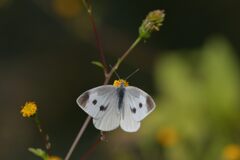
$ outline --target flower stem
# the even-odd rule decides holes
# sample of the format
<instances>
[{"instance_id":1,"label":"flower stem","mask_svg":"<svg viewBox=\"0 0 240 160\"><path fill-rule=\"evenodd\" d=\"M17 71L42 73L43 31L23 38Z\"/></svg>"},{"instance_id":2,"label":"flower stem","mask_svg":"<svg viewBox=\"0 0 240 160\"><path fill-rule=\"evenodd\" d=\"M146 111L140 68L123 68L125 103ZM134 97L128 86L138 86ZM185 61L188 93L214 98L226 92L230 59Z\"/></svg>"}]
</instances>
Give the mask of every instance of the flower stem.
<instances>
[{"instance_id":1,"label":"flower stem","mask_svg":"<svg viewBox=\"0 0 240 160\"><path fill-rule=\"evenodd\" d=\"M91 23L95 38L97 49L98 47L101 62L104 67L104 75L108 72L108 68L106 60L104 54L102 45L100 39L99 33L98 33L94 17L92 12L92 8L91 1L89 0L82 0L84 5L87 10L90 22Z\"/></svg>"},{"instance_id":2,"label":"flower stem","mask_svg":"<svg viewBox=\"0 0 240 160\"><path fill-rule=\"evenodd\" d=\"M77 144L82 136L88 125L91 119L91 118L92 117L88 116L85 121L84 123L79 131L79 132L73 143L66 156L64 160L69 160L69 159Z\"/></svg>"},{"instance_id":3,"label":"flower stem","mask_svg":"<svg viewBox=\"0 0 240 160\"><path fill-rule=\"evenodd\" d=\"M48 135L49 134L44 133L44 132L41 126L40 121L37 114L33 116L34 120L34 121L38 129L38 130L42 137L45 145L45 147L49 156L50 152L51 154L51 144L49 139L50 139Z\"/></svg>"},{"instance_id":4,"label":"flower stem","mask_svg":"<svg viewBox=\"0 0 240 160\"><path fill-rule=\"evenodd\" d=\"M105 75L105 79L104 84L108 84L108 81L109 83L111 77L115 70L116 71L119 67L120 65L123 61L136 46L142 39L142 37L138 36L138 37L134 42L124 54L120 57L116 63L109 72Z\"/></svg>"},{"instance_id":5,"label":"flower stem","mask_svg":"<svg viewBox=\"0 0 240 160\"><path fill-rule=\"evenodd\" d=\"M101 138L97 137L99 138L94 142L96 143L93 143L89 149L87 151L80 159L80 160L84 160L88 158L90 156L88 155L92 155L91 154L96 148L98 144L102 141Z\"/></svg>"},{"instance_id":6,"label":"flower stem","mask_svg":"<svg viewBox=\"0 0 240 160\"><path fill-rule=\"evenodd\" d=\"M142 38L139 36L129 48L122 56L122 58L121 56L115 65L115 67L112 67L118 69L119 66L122 62L129 54L136 46L141 40Z\"/></svg>"}]
</instances>

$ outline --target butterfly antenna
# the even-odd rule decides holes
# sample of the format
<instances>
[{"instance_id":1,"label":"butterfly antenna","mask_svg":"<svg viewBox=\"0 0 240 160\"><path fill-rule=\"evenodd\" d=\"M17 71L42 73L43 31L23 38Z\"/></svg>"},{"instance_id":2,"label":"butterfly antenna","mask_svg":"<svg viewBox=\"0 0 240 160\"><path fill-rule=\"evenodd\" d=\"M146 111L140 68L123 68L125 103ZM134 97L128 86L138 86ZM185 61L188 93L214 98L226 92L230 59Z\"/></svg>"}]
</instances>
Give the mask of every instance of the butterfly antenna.
<instances>
[{"instance_id":1,"label":"butterfly antenna","mask_svg":"<svg viewBox=\"0 0 240 160\"><path fill-rule=\"evenodd\" d=\"M114 73L118 79L121 79L118 73L114 70ZM111 64L109 65L111 69L113 68Z\"/></svg>"},{"instance_id":2,"label":"butterfly antenna","mask_svg":"<svg viewBox=\"0 0 240 160\"><path fill-rule=\"evenodd\" d=\"M124 79L127 80L140 70L139 68L137 69L133 72L127 77Z\"/></svg>"}]
</instances>

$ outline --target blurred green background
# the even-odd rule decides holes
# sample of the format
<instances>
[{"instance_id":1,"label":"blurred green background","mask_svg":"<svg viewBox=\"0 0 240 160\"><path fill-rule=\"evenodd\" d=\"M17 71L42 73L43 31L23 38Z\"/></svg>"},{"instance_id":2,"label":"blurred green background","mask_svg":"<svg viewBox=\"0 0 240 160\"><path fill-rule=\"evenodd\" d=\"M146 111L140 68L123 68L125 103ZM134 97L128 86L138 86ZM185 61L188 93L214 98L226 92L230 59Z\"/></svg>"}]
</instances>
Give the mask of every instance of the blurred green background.
<instances>
[{"instance_id":1,"label":"blurred green background","mask_svg":"<svg viewBox=\"0 0 240 160\"><path fill-rule=\"evenodd\" d=\"M137 68L141 68L139 72L130 79L130 84L139 87L153 96L157 104L157 109L144 120L138 133L126 133L119 129L108 133L108 142L102 142L88 159L139 160L151 159L172 160L240 160L240 123L239 89L240 13L238 0L203 0L193 1L189 0L179 1L175 0L147 1L126 0L116 1L104 0L106 1L93 1L94 14L108 63L113 64L121 54L125 51L138 35L138 28L148 12L155 9L164 9L166 13L166 19L160 32L156 33L146 42L138 45L118 70L119 74L123 77L127 76ZM14 160L19 159L38 159L27 151L28 147L43 147L41 138L33 122L22 117L19 112L25 101L36 101L39 114L44 130L48 132L51 138L53 154L64 157L86 117L85 113L78 107L75 101L78 96L86 90L102 84L104 76L100 70L89 62L99 59L92 30L85 10L80 0L0 0L0 103L0 159ZM80 159L81 155L95 142L99 133L91 123L73 154L72 159Z\"/></svg>"}]
</instances>

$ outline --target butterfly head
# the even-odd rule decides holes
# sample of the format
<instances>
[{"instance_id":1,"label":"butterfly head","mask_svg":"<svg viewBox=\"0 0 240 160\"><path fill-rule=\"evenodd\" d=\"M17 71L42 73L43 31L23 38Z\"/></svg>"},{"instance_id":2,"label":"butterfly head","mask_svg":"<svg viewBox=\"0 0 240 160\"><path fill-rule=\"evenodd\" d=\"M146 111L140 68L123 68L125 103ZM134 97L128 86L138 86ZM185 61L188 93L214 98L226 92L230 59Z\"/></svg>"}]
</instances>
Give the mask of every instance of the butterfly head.
<instances>
[{"instance_id":1,"label":"butterfly head","mask_svg":"<svg viewBox=\"0 0 240 160\"><path fill-rule=\"evenodd\" d=\"M120 86L125 87L129 86L129 84L126 80L122 79L118 79L120 80L115 80L113 84L113 86L118 87L122 87Z\"/></svg>"}]
</instances>

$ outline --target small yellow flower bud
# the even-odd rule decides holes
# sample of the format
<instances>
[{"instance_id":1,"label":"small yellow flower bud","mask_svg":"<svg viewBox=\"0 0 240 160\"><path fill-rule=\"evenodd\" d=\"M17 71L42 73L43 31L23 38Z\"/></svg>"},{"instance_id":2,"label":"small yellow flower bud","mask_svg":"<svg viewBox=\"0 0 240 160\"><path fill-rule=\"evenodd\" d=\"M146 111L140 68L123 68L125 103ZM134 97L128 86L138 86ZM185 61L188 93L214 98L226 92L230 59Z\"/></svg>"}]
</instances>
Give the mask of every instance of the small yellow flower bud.
<instances>
[{"instance_id":1,"label":"small yellow flower bud","mask_svg":"<svg viewBox=\"0 0 240 160\"><path fill-rule=\"evenodd\" d=\"M23 117L30 117L34 115L35 113L36 115L37 109L37 104L36 106L35 102L26 102L24 106L22 107L21 111L20 111Z\"/></svg>"},{"instance_id":2,"label":"small yellow flower bud","mask_svg":"<svg viewBox=\"0 0 240 160\"><path fill-rule=\"evenodd\" d=\"M155 31L159 31L160 27L161 26L163 21L164 21L165 15L164 11L162 10L154 10L156 11L151 11L143 21L139 29L139 33L140 37L141 37L145 39L149 38L150 37L152 32Z\"/></svg>"},{"instance_id":3,"label":"small yellow flower bud","mask_svg":"<svg viewBox=\"0 0 240 160\"><path fill-rule=\"evenodd\" d=\"M113 84L113 86L118 87L120 87L122 83L123 83L125 87L129 86L129 84L126 80L120 79L119 80L115 80Z\"/></svg>"}]
</instances>

